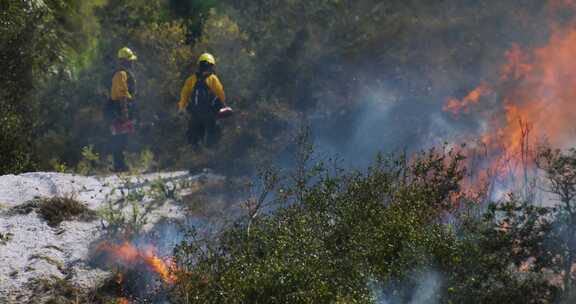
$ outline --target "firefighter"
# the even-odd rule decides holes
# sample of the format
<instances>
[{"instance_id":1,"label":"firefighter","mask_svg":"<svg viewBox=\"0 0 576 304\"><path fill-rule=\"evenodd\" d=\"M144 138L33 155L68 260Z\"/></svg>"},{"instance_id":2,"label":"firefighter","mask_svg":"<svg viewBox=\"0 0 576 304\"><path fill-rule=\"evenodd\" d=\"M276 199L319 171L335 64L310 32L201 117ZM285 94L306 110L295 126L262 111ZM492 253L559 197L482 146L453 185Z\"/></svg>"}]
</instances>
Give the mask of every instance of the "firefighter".
<instances>
[{"instance_id":1,"label":"firefighter","mask_svg":"<svg viewBox=\"0 0 576 304\"><path fill-rule=\"evenodd\" d=\"M218 142L220 135L220 129L217 123L217 117L222 109L227 109L225 102L225 95L223 87L215 72L215 66L216 62L214 56L208 53L204 53L198 59L198 70L187 79L181 91L178 107L181 113L187 111L190 115L187 136L188 141L192 146L194 150L198 150L201 143L208 147L212 146Z\"/></svg>"},{"instance_id":2,"label":"firefighter","mask_svg":"<svg viewBox=\"0 0 576 304\"><path fill-rule=\"evenodd\" d=\"M125 153L128 143L129 138L133 136L135 132L135 113L136 82L132 72L133 64L138 58L131 49L124 47L117 52L118 66L112 78L111 92L106 111L110 122L111 140L111 146L114 162L114 172L123 172L128 170L125 160Z\"/></svg>"}]
</instances>

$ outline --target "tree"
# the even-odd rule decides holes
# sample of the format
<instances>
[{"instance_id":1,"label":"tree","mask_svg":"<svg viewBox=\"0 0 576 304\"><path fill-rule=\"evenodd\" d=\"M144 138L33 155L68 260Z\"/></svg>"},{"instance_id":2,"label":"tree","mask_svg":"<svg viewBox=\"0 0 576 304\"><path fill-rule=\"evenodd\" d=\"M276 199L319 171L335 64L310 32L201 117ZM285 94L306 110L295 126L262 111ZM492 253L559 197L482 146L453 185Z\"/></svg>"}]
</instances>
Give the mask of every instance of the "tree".
<instances>
[{"instance_id":1,"label":"tree","mask_svg":"<svg viewBox=\"0 0 576 304\"><path fill-rule=\"evenodd\" d=\"M32 91L36 80L46 74L48 69L52 63L56 62L61 50L61 45L55 36L55 29L56 23L50 8L32 1L0 1L0 22L2 26L0 30L0 64L3 68L0 79L0 174L21 172L32 168L34 164L32 145L34 127L38 120L38 104L32 100Z\"/></svg>"},{"instance_id":2,"label":"tree","mask_svg":"<svg viewBox=\"0 0 576 304\"><path fill-rule=\"evenodd\" d=\"M573 276L573 269L576 256L576 208L575 204L576 192L576 149L572 148L565 152L546 148L539 152L537 159L538 167L543 170L546 176L548 184L548 191L559 198L560 204L555 215L556 220L554 223L556 234L559 241L556 246L563 272L564 292L569 295L573 292L574 283Z\"/></svg>"}]
</instances>

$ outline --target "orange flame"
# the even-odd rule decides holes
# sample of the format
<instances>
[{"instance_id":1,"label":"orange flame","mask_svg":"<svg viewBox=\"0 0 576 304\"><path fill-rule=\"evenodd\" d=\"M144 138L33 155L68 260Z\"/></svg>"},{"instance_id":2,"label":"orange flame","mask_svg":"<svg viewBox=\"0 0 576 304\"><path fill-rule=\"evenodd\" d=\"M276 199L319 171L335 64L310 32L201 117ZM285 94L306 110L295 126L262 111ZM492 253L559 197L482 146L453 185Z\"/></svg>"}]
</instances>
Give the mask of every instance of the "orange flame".
<instances>
[{"instance_id":1,"label":"orange flame","mask_svg":"<svg viewBox=\"0 0 576 304\"><path fill-rule=\"evenodd\" d=\"M159 274L164 281L171 284L175 283L176 277L172 271L174 267L171 264L169 267L168 263L156 256L154 248L150 248L145 251L144 258L146 262L155 272Z\"/></svg>"},{"instance_id":2,"label":"orange flame","mask_svg":"<svg viewBox=\"0 0 576 304\"><path fill-rule=\"evenodd\" d=\"M472 91L465 97L461 100L453 98L448 100L447 104L443 108L445 112L450 112L455 115L457 115L463 112L468 113L469 111L469 107L476 105L479 103L481 97L485 96L491 93L492 90L489 88L487 84L483 84Z\"/></svg>"},{"instance_id":3,"label":"orange flame","mask_svg":"<svg viewBox=\"0 0 576 304\"><path fill-rule=\"evenodd\" d=\"M139 256L139 253L137 249L133 246L127 242L124 243L119 245L113 244L109 244L109 250L113 252L116 257L123 262L127 263L131 263L137 260Z\"/></svg>"},{"instance_id":4,"label":"orange flame","mask_svg":"<svg viewBox=\"0 0 576 304\"><path fill-rule=\"evenodd\" d=\"M118 304L130 304L130 301L128 299L124 298L119 298L117 301Z\"/></svg>"},{"instance_id":5,"label":"orange flame","mask_svg":"<svg viewBox=\"0 0 576 304\"><path fill-rule=\"evenodd\" d=\"M522 51L518 44L513 44L512 48L505 53L505 56L508 62L502 66L501 73L501 80L519 80L530 73L533 67L528 62L527 64L528 59L526 55Z\"/></svg>"},{"instance_id":6,"label":"orange flame","mask_svg":"<svg viewBox=\"0 0 576 304\"><path fill-rule=\"evenodd\" d=\"M550 7L555 10L566 8L576 8L576 0L550 0Z\"/></svg>"},{"instance_id":7,"label":"orange flame","mask_svg":"<svg viewBox=\"0 0 576 304\"><path fill-rule=\"evenodd\" d=\"M141 250L128 242L125 242L119 245L107 242L102 242L97 248L98 251L104 252L110 255L109 259L113 262L128 265L140 262L144 262L150 269L152 271L158 274L161 279L165 282L171 284L175 283L177 277L172 273L175 268L172 262L166 262L156 255L156 250L153 246L149 246L146 250ZM116 279L119 284L123 281L123 275L119 273Z\"/></svg>"},{"instance_id":8,"label":"orange flame","mask_svg":"<svg viewBox=\"0 0 576 304\"><path fill-rule=\"evenodd\" d=\"M510 66L515 68L505 68L503 78L517 80L505 88L505 95L503 95L505 119L503 126L496 127L501 131L500 145L506 148L510 155L518 155L522 146L523 128L519 121L529 122L535 126L533 136L540 140L547 139L551 145L562 146L568 145L575 134L573 124L576 118L576 113L573 109L576 101L576 61L572 58L576 57L576 29L555 30L548 45L525 53L532 59L530 64L526 63L514 63Z\"/></svg>"},{"instance_id":9,"label":"orange flame","mask_svg":"<svg viewBox=\"0 0 576 304\"><path fill-rule=\"evenodd\" d=\"M498 154L493 159L491 167L496 172L502 172L504 167L509 171L518 171L520 167L529 163L534 154L531 148L536 142L543 142L561 148L574 145L576 141L576 63L576 18L570 22L556 23L552 18L550 24L550 37L544 45L531 49L514 44L505 55L507 63L501 67L499 82L489 84L482 84L461 101L450 99L443 109L456 115L467 110L469 106L478 104L478 100L493 89L498 95L501 107L489 124L485 133L481 135L482 141L493 154ZM551 12L568 9L576 12L576 0L549 0ZM494 115L494 109L487 109L485 114Z\"/></svg>"}]
</instances>

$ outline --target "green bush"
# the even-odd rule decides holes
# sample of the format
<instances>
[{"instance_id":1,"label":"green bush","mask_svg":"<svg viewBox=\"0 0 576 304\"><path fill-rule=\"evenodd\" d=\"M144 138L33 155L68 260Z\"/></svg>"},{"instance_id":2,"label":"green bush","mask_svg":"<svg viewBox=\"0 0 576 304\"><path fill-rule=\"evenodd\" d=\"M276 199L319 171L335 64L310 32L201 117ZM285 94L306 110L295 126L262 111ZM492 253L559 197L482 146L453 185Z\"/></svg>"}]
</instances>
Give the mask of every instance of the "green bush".
<instances>
[{"instance_id":1,"label":"green bush","mask_svg":"<svg viewBox=\"0 0 576 304\"><path fill-rule=\"evenodd\" d=\"M86 221L92 221L97 219L96 212L90 209L85 205L70 197L55 197L53 198L40 200L38 204L38 212L41 217L47 221L49 225L54 227L59 225L63 221L77 220Z\"/></svg>"},{"instance_id":2,"label":"green bush","mask_svg":"<svg viewBox=\"0 0 576 304\"><path fill-rule=\"evenodd\" d=\"M28 214L33 211L36 211L40 217L47 221L49 226L56 227L62 222L75 220L84 221L92 221L97 219L96 212L90 209L84 204L78 201L72 196L57 196L57 197L37 199L14 207L9 211L9 214Z\"/></svg>"},{"instance_id":3,"label":"green bush","mask_svg":"<svg viewBox=\"0 0 576 304\"><path fill-rule=\"evenodd\" d=\"M389 282L393 280L408 281L413 271L451 263L452 255L450 248L456 244L455 237L436 222L440 214L451 207L447 195L454 191L461 175L457 165L458 157L441 156L432 152L429 158L420 160L408 167L391 160L381 160L365 174L355 173L335 177L322 174L315 176L316 181L304 188L279 188L280 193L292 193L301 200L243 222L225 232L215 245L208 245L197 242L193 235L176 250L183 268L182 277L178 290L179 297L205 303L322 303L347 302L370 303L374 298L369 286L370 281ZM289 195L277 204L282 206L294 198Z\"/></svg>"},{"instance_id":4,"label":"green bush","mask_svg":"<svg viewBox=\"0 0 576 304\"><path fill-rule=\"evenodd\" d=\"M275 193L269 201L265 195L247 201L248 214L213 240L203 239L192 230L175 251L180 270L174 297L183 303L374 303L383 299L392 303L410 303L419 296L442 303L552 303L561 298L562 291L553 281L549 271L555 269L555 259L547 259L563 253L546 254L555 238L548 221L551 209L521 203L514 198L490 206L482 216L477 216L478 202L469 202L469 207L454 200L463 177L462 158L458 153L430 150L410 162L403 158L381 158L364 173L339 170L330 173L322 166L299 170L290 183L272 172L265 173L263 182L264 194L271 191ZM429 291L425 294L419 295L421 287Z\"/></svg>"}]
</instances>

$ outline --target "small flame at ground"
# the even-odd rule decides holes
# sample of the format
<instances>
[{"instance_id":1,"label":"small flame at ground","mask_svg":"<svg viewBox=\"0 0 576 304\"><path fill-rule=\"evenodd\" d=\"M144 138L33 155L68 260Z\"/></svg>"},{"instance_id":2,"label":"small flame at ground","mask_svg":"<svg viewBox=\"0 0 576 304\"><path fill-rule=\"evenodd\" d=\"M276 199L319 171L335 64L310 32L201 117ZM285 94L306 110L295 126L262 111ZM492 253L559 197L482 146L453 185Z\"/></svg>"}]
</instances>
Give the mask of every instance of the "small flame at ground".
<instances>
[{"instance_id":1,"label":"small flame at ground","mask_svg":"<svg viewBox=\"0 0 576 304\"><path fill-rule=\"evenodd\" d=\"M174 267L174 263L170 260L163 260L158 257L155 253L155 248L150 248L144 252L144 258L147 264L166 282L172 284L176 282L176 277L173 273Z\"/></svg>"},{"instance_id":2,"label":"small flame at ground","mask_svg":"<svg viewBox=\"0 0 576 304\"><path fill-rule=\"evenodd\" d=\"M128 299L124 298L119 298L117 301L118 304L130 304L130 301Z\"/></svg>"},{"instance_id":3,"label":"small flame at ground","mask_svg":"<svg viewBox=\"0 0 576 304\"><path fill-rule=\"evenodd\" d=\"M108 242L102 242L97 248L98 251L107 253L109 262L128 267L135 264L140 263L147 265L150 270L155 273L165 282L171 284L175 283L177 277L172 273L175 270L174 263L168 259L164 260L158 256L156 250L153 246L148 246L144 251L127 242L120 244L116 244ZM123 281L123 274L119 273L116 278L117 283L121 284Z\"/></svg>"}]
</instances>

